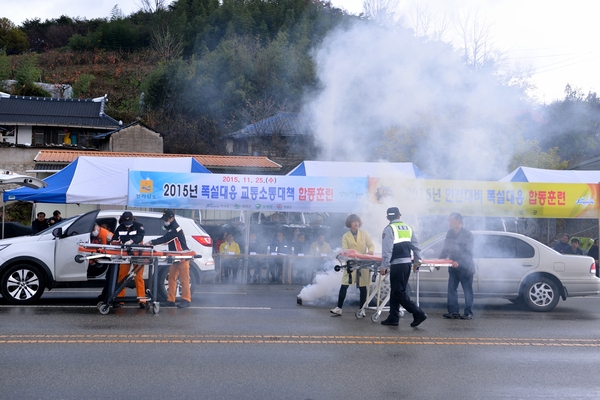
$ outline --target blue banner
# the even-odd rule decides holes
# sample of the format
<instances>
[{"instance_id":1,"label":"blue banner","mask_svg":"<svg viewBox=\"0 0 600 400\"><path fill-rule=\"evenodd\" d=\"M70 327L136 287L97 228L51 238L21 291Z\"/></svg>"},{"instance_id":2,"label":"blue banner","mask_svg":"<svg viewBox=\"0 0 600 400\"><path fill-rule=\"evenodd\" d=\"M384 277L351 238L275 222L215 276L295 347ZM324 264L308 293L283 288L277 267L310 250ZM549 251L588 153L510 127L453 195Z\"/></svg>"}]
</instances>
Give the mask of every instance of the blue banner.
<instances>
[{"instance_id":1,"label":"blue banner","mask_svg":"<svg viewBox=\"0 0 600 400\"><path fill-rule=\"evenodd\" d=\"M347 212L355 209L360 201L368 198L368 178L308 177L298 176L229 175L138 171L129 171L128 207L164 207L182 209L259 210L268 211Z\"/></svg>"}]
</instances>

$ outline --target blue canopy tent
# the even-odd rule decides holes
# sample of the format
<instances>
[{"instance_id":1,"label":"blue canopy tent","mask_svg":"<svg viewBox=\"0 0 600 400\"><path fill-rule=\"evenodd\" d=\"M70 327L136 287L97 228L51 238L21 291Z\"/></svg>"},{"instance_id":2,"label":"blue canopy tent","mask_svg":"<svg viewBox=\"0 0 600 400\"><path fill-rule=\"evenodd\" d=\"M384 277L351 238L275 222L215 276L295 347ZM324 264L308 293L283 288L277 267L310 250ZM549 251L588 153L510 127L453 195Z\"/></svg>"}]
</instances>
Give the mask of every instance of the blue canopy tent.
<instances>
[{"instance_id":1,"label":"blue canopy tent","mask_svg":"<svg viewBox=\"0 0 600 400\"><path fill-rule=\"evenodd\" d=\"M3 196L3 201L26 201L44 203L71 204L84 204L127 205L128 175L129 170L139 170L173 172L211 173L192 157L112 157L108 158L98 157L81 156L59 172L45 179L47 187L38 189L22 188L6 191Z\"/></svg>"}]
</instances>

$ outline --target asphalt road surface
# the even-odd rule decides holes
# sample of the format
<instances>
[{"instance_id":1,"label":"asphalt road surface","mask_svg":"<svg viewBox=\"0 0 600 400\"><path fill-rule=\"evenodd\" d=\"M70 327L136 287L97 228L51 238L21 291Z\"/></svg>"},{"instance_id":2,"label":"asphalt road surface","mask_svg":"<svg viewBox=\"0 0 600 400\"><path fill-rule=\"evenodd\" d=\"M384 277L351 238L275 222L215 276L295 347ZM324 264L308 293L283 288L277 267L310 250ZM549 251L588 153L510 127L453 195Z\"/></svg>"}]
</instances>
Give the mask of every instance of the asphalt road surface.
<instances>
[{"instance_id":1,"label":"asphalt road surface","mask_svg":"<svg viewBox=\"0 0 600 400\"><path fill-rule=\"evenodd\" d=\"M101 316L95 306L98 290L54 290L46 293L36 306L12 306L0 299L0 399L471 399L600 398L598 371L600 363L600 297L574 298L563 301L551 313L535 313L502 300L476 300L474 320L445 320L441 316L445 311L444 299L421 299L421 306L430 316L419 328L410 328L412 317L406 314L398 327L386 327L371 321L372 309L365 318L357 319L354 314L358 304L346 304L343 316L335 317L328 312L334 303L296 305L296 297L302 286L274 285L203 285L196 291L190 309L162 308L158 314L139 309L134 302Z\"/></svg>"}]
</instances>

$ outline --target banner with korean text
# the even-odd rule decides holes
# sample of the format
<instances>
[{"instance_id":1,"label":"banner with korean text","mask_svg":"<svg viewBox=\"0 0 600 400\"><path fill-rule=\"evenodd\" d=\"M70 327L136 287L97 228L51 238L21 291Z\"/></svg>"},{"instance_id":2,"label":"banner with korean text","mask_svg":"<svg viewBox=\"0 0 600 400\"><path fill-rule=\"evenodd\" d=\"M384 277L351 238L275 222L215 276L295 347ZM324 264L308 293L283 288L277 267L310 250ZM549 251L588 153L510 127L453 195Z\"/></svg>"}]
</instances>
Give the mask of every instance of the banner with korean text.
<instances>
[{"instance_id":1,"label":"banner with korean text","mask_svg":"<svg viewBox=\"0 0 600 400\"><path fill-rule=\"evenodd\" d=\"M432 180L424 179L415 180L371 177L369 181L369 194L372 202L390 204L398 204L403 213L409 212L417 214L434 215L447 215L453 212L459 212L464 215L477 216L505 216L535 218L599 218L598 200L599 196L599 184L536 183Z\"/></svg>"},{"instance_id":2,"label":"banner with korean text","mask_svg":"<svg viewBox=\"0 0 600 400\"><path fill-rule=\"evenodd\" d=\"M361 200L368 199L368 181L366 177L356 178L244 175L234 175L129 171L128 205L134 207L214 209L229 210L327 212L339 211L344 212L355 209Z\"/></svg>"},{"instance_id":3,"label":"banner with korean text","mask_svg":"<svg viewBox=\"0 0 600 400\"><path fill-rule=\"evenodd\" d=\"M140 171L129 171L128 205L133 207L174 208L269 211L338 212L357 212L371 205L383 207L398 206L404 215L447 215L452 212L459 212L466 216L503 216L537 218L599 218L598 199L600 195L599 184L538 183L436 180L422 179L399 179L391 177L321 177L205 174Z\"/></svg>"}]
</instances>

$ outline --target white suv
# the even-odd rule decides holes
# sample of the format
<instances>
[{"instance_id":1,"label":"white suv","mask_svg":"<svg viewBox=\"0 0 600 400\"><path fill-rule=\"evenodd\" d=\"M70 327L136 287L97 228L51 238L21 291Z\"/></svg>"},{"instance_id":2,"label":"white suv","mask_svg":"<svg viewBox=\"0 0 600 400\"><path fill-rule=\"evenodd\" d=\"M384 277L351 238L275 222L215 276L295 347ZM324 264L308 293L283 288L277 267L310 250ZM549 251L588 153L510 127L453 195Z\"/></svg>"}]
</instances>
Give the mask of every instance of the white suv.
<instances>
[{"instance_id":1,"label":"white suv","mask_svg":"<svg viewBox=\"0 0 600 400\"><path fill-rule=\"evenodd\" d=\"M3 298L14 304L30 304L38 300L46 288L73 287L103 287L107 269L88 268L88 262L79 263L75 260L80 242L89 242L94 223L106 224L113 232L117 226L119 218L124 211L95 210L60 222L35 235L0 240L0 292ZM193 260L190 265L191 289L193 293L197 285L206 279L213 278L215 273L212 251L212 239L194 220L180 216L175 216L186 236L187 246L203 257ZM161 213L152 212L132 211L135 219L144 225L145 231L144 241L162 236L165 232L161 218ZM158 298L163 301L166 297L168 265L161 265L158 272L159 286ZM156 249L166 248L165 244Z\"/></svg>"}]
</instances>

